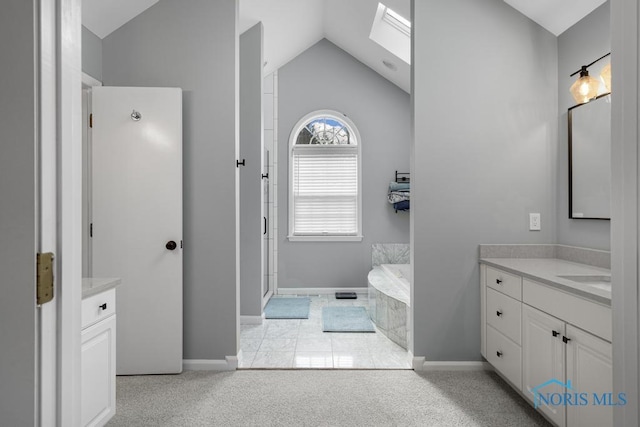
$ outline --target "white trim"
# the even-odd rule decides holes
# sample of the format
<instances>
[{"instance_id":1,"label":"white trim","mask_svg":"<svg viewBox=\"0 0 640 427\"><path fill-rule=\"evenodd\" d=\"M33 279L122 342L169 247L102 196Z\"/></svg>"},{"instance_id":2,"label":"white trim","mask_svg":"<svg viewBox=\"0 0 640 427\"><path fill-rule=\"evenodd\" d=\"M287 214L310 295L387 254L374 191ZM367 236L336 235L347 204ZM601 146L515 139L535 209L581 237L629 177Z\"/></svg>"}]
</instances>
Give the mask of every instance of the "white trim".
<instances>
[{"instance_id":1,"label":"white trim","mask_svg":"<svg viewBox=\"0 0 640 427\"><path fill-rule=\"evenodd\" d=\"M412 356L410 360L412 361L412 368L414 371L421 372L424 370L425 357L418 357Z\"/></svg>"},{"instance_id":2,"label":"white trim","mask_svg":"<svg viewBox=\"0 0 640 427\"><path fill-rule=\"evenodd\" d=\"M362 212L363 208L362 201L362 140L358 130L354 123L346 114L327 109L313 111L306 115L299 120L293 128L290 134L287 154L288 170L288 176L289 180L287 185L288 189L288 240L293 241L361 241L363 228L362 217ZM355 147L341 147L344 149L353 150L357 150L358 199L357 236L296 236L293 229L294 221L293 185L294 181L293 172L293 156L295 143L299 133L306 124L314 117L332 117L346 124L349 130L356 140ZM311 239L302 240L307 237Z\"/></svg>"},{"instance_id":3,"label":"white trim","mask_svg":"<svg viewBox=\"0 0 640 427\"><path fill-rule=\"evenodd\" d=\"M82 72L82 85L85 86L89 87L102 86L102 82L96 79L88 74L84 72Z\"/></svg>"},{"instance_id":4,"label":"white trim","mask_svg":"<svg viewBox=\"0 0 640 427\"><path fill-rule=\"evenodd\" d=\"M39 230L38 234L39 244L38 252L54 252L57 256L57 234L59 230L57 225L58 191L57 152L58 148L57 131L58 122L57 111L57 74L56 65L58 60L57 53L57 21L55 0L42 0L40 4L39 36L40 56L38 63L40 86L38 102L41 113L38 122L39 146L37 150L40 164L36 168L39 197ZM57 392L60 382L57 375L58 358L58 327L57 323L58 303L57 299L50 303L39 306L39 333L40 363L38 396L40 409L37 424L41 427L56 426L58 409ZM54 282L59 283L60 278L59 273Z\"/></svg>"},{"instance_id":5,"label":"white trim","mask_svg":"<svg viewBox=\"0 0 640 427\"><path fill-rule=\"evenodd\" d=\"M187 359L183 360L183 370L200 371L235 371L238 367L238 356L225 356L225 360L196 359Z\"/></svg>"},{"instance_id":6,"label":"white trim","mask_svg":"<svg viewBox=\"0 0 640 427\"><path fill-rule=\"evenodd\" d=\"M57 170L58 235L57 264L59 277L58 302L58 367L57 372L59 380L57 394L58 402L57 425L72 426L80 425L81 412L80 403L81 380L80 376L81 320L80 312L81 300L81 272L82 268L81 243L81 231L82 139L81 124L78 116L81 111L81 0L59 0L56 18L58 32L56 36L57 46L57 110L58 123L57 133L58 145Z\"/></svg>"},{"instance_id":7,"label":"white trim","mask_svg":"<svg viewBox=\"0 0 640 427\"><path fill-rule=\"evenodd\" d=\"M640 93L640 44L638 38L640 31L639 2L611 1L611 55L613 89L611 117L612 146L611 157L612 182L611 241L612 308L613 330L612 348L613 356L613 393L626 393L627 404L613 411L613 426L638 426L640 421L640 383L639 379L640 367L640 280L638 268L640 261L640 250L638 236L640 229L640 208L639 191L640 161L638 117L640 113L638 101Z\"/></svg>"},{"instance_id":8,"label":"white trim","mask_svg":"<svg viewBox=\"0 0 640 427\"><path fill-rule=\"evenodd\" d=\"M359 242L363 240L363 235L351 236L339 236L335 235L321 236L320 235L314 236L309 235L307 236L293 236L289 235L287 237L289 241L294 242L304 242L323 241L346 242L350 242L357 241Z\"/></svg>"},{"instance_id":9,"label":"white trim","mask_svg":"<svg viewBox=\"0 0 640 427\"><path fill-rule=\"evenodd\" d=\"M264 313L260 316L256 316L240 315L240 324L243 325L258 325L262 324L265 317Z\"/></svg>"},{"instance_id":10,"label":"white trim","mask_svg":"<svg viewBox=\"0 0 640 427\"><path fill-rule=\"evenodd\" d=\"M344 288L278 288L278 295L324 295L335 294L335 292L355 292L358 294L368 294L368 287L346 287Z\"/></svg>"},{"instance_id":11,"label":"white trim","mask_svg":"<svg viewBox=\"0 0 640 427\"><path fill-rule=\"evenodd\" d=\"M267 294L263 296L261 310L264 310L264 308L268 302L271 297L275 294L273 289L270 289L267 293ZM263 319L264 317L264 312L262 315Z\"/></svg>"},{"instance_id":12,"label":"white trim","mask_svg":"<svg viewBox=\"0 0 640 427\"><path fill-rule=\"evenodd\" d=\"M429 371L489 371L493 369L488 362L478 361L438 361L436 362L424 361L421 369L417 369L424 372ZM414 358L414 364L416 360L421 358Z\"/></svg>"},{"instance_id":13,"label":"white trim","mask_svg":"<svg viewBox=\"0 0 640 427\"><path fill-rule=\"evenodd\" d=\"M426 361L426 357L412 357L412 369L418 372L437 371L493 371L493 367L488 362L484 361Z\"/></svg>"}]
</instances>

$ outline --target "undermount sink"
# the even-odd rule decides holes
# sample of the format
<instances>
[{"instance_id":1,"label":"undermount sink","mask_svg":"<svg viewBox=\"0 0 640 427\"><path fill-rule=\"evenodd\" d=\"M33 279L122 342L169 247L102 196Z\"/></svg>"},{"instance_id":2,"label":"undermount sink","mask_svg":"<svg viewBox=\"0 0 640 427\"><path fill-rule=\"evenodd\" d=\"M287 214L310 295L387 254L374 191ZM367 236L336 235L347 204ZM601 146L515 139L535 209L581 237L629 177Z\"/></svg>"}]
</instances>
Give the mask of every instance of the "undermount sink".
<instances>
[{"instance_id":1,"label":"undermount sink","mask_svg":"<svg viewBox=\"0 0 640 427\"><path fill-rule=\"evenodd\" d=\"M579 283L586 284L599 289L607 290L611 290L611 277L606 275L559 275L558 277Z\"/></svg>"}]
</instances>

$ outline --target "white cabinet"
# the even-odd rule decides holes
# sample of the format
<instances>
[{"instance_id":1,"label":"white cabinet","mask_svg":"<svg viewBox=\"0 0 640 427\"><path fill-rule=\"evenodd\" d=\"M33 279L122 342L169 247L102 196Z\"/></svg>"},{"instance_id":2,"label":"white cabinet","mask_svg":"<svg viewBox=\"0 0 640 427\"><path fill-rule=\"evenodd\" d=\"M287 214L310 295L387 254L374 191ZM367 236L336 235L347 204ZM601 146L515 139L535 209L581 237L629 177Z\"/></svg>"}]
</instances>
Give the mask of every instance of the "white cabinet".
<instances>
[{"instance_id":1,"label":"white cabinet","mask_svg":"<svg viewBox=\"0 0 640 427\"><path fill-rule=\"evenodd\" d=\"M115 413L115 357L116 339L115 288L83 300L82 307L81 362L81 426L103 426Z\"/></svg>"},{"instance_id":2,"label":"white cabinet","mask_svg":"<svg viewBox=\"0 0 640 427\"><path fill-rule=\"evenodd\" d=\"M603 305L540 283L534 282L483 264L481 271L481 319L482 325L481 352L490 364L550 420L559 427L612 426L612 408L620 401L612 393L612 347L609 341L611 336L611 308ZM570 385L570 390L563 385Z\"/></svg>"},{"instance_id":3,"label":"white cabinet","mask_svg":"<svg viewBox=\"0 0 640 427\"><path fill-rule=\"evenodd\" d=\"M553 317L523 303L522 315L523 339L523 394L535 405L535 397L534 388L552 379L565 383L565 345L562 340L565 333L565 322ZM547 405L538 400L538 409L560 427L565 426L565 407L561 405ZM564 389L557 383L553 383L538 391L549 393L565 393Z\"/></svg>"},{"instance_id":4,"label":"white cabinet","mask_svg":"<svg viewBox=\"0 0 640 427\"><path fill-rule=\"evenodd\" d=\"M616 396L611 395L613 387L612 380L612 344L574 327L567 324L566 336L571 340L567 343L566 366L567 379L570 380L575 393L588 393L589 406L567 406L567 422L568 426L592 427L603 427L612 425L613 409L615 404L619 402ZM595 404L594 399L599 399L599 404Z\"/></svg>"}]
</instances>

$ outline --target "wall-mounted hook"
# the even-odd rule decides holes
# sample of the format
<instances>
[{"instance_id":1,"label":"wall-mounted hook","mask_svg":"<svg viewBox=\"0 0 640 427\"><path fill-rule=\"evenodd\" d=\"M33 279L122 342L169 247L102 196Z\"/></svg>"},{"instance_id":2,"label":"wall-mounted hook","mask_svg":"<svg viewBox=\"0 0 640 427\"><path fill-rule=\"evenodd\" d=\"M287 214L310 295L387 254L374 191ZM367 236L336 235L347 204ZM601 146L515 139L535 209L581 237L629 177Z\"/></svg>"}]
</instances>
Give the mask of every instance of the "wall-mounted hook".
<instances>
[{"instance_id":1,"label":"wall-mounted hook","mask_svg":"<svg viewBox=\"0 0 640 427\"><path fill-rule=\"evenodd\" d=\"M131 119L134 121L140 121L142 117L141 113L137 111L134 109L131 114Z\"/></svg>"},{"instance_id":2,"label":"wall-mounted hook","mask_svg":"<svg viewBox=\"0 0 640 427\"><path fill-rule=\"evenodd\" d=\"M240 165L245 166L245 159L243 159L242 162L241 162L237 160L236 163L236 167L239 167Z\"/></svg>"}]
</instances>

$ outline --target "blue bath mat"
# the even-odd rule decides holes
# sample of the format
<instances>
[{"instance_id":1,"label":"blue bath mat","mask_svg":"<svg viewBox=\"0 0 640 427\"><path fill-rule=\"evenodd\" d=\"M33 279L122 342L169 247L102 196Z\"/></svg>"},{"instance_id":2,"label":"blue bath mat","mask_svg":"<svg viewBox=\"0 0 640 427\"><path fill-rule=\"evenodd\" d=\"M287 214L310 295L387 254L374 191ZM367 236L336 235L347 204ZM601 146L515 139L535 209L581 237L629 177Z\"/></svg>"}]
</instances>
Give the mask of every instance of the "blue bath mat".
<instances>
[{"instance_id":1,"label":"blue bath mat","mask_svg":"<svg viewBox=\"0 0 640 427\"><path fill-rule=\"evenodd\" d=\"M271 298L265 307L264 311L266 319L308 319L309 315L310 299L307 297L301 297L299 298Z\"/></svg>"},{"instance_id":2,"label":"blue bath mat","mask_svg":"<svg viewBox=\"0 0 640 427\"><path fill-rule=\"evenodd\" d=\"M337 306L332 306L328 307L323 307L322 315L324 332L376 332L370 320L366 308L359 306L349 306L345 307Z\"/></svg>"}]
</instances>

